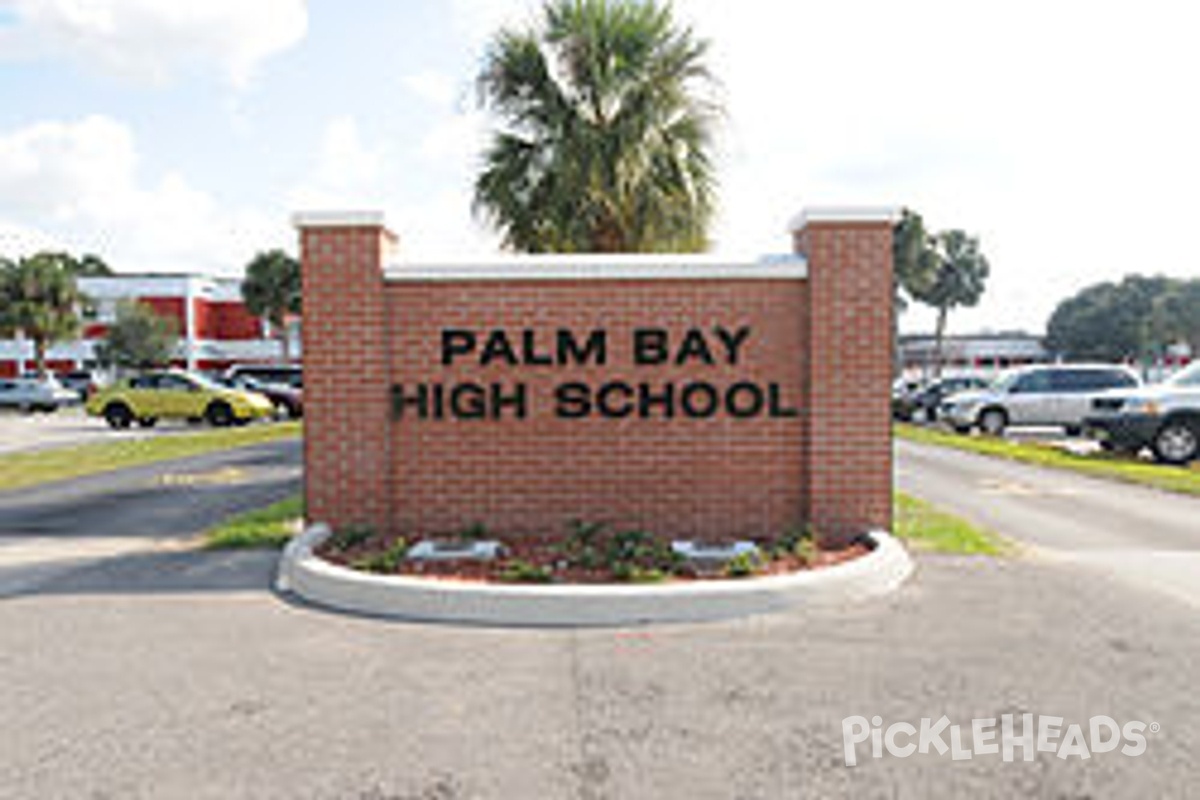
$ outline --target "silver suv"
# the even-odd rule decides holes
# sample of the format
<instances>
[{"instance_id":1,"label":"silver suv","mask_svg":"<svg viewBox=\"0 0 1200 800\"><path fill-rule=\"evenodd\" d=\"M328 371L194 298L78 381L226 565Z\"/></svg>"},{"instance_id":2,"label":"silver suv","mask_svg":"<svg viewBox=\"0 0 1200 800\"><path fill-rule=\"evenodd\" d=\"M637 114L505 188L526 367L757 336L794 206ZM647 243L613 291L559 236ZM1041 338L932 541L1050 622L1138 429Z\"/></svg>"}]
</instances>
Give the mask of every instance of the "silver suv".
<instances>
[{"instance_id":1,"label":"silver suv","mask_svg":"<svg viewBox=\"0 0 1200 800\"><path fill-rule=\"evenodd\" d=\"M1091 401L1096 395L1111 389L1136 388L1141 383L1136 373L1124 366L1101 364L1034 365L1016 369L1003 374L986 389L955 394L947 398L939 408L940 416L960 433L965 433L976 427L986 434L1001 435L1009 426L1057 426L1065 428L1068 434L1075 435L1082 431L1085 419L1091 412Z\"/></svg>"},{"instance_id":2,"label":"silver suv","mask_svg":"<svg viewBox=\"0 0 1200 800\"><path fill-rule=\"evenodd\" d=\"M1085 421L1088 430L1109 449L1135 454L1148 446L1158 461L1181 465L1200 458L1200 362L1195 362L1163 383L1134 390L1111 391L1093 399L1091 413Z\"/></svg>"}]
</instances>

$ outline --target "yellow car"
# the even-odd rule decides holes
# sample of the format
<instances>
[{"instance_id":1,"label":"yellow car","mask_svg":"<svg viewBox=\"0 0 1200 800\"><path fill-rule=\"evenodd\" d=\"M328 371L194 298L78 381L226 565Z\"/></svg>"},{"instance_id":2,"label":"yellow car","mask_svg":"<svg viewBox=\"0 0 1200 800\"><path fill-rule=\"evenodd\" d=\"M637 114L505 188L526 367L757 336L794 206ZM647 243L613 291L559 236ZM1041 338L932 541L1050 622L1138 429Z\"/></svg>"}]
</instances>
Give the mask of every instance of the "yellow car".
<instances>
[{"instance_id":1,"label":"yellow car","mask_svg":"<svg viewBox=\"0 0 1200 800\"><path fill-rule=\"evenodd\" d=\"M195 421L205 420L215 426L226 426L272 416L275 408L265 396L252 392L224 387L196 374L179 371L147 373L117 382L93 395L86 404L87 414L103 417L113 429L126 429L135 421L144 427L152 427L159 419L171 418Z\"/></svg>"}]
</instances>

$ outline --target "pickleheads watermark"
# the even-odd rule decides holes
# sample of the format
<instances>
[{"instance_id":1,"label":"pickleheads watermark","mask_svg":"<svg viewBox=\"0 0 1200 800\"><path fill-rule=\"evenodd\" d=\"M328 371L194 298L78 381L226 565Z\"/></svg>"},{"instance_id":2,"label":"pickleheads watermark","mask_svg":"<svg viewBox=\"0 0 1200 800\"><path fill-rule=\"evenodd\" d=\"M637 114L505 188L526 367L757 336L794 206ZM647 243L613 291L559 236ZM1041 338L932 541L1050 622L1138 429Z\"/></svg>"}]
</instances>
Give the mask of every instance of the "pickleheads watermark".
<instances>
[{"instance_id":1,"label":"pickleheads watermark","mask_svg":"<svg viewBox=\"0 0 1200 800\"><path fill-rule=\"evenodd\" d=\"M1006 762L1014 762L1019 751L1021 760L1033 762L1038 752L1051 752L1061 759L1089 759L1092 755L1116 752L1133 757L1144 753L1147 745L1146 732L1157 733L1160 725L1134 720L1121 724L1107 715L1092 716L1085 724L1075 723L1064 725L1064 717L1025 713L1018 715L1005 713L999 717L972 719L968 725L953 724L945 714L938 719L922 718L917 725L904 721L893 722L885 727L881 717L850 716L842 720L843 742L846 766L856 766L859 755L859 745L870 741L870 756L879 760L884 753L901 758L917 754L950 755L951 760L966 760L981 756L999 756Z\"/></svg>"}]
</instances>

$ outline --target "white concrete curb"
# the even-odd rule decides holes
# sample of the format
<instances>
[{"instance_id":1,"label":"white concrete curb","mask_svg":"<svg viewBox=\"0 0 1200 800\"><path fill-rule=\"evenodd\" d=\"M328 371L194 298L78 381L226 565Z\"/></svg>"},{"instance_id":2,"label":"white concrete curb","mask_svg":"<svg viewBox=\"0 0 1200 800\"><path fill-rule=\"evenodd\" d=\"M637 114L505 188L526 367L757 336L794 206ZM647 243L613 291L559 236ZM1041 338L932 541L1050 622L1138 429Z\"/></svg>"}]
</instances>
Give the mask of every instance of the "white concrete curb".
<instances>
[{"instance_id":1,"label":"white concrete curb","mask_svg":"<svg viewBox=\"0 0 1200 800\"><path fill-rule=\"evenodd\" d=\"M882 595L895 589L913 572L913 563L904 547L887 532L870 532L869 537L876 545L870 553L851 561L818 570L758 578L697 581L662 584L578 585L491 584L369 574L339 566L317 557L313 552L331 533L327 526L317 523L294 538L282 553L276 588L322 606L371 615L415 620L509 626L619 626L650 623L701 621L761 614L799 605L837 605Z\"/></svg>"}]
</instances>

